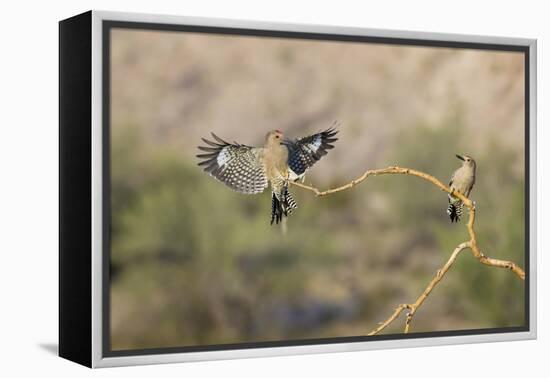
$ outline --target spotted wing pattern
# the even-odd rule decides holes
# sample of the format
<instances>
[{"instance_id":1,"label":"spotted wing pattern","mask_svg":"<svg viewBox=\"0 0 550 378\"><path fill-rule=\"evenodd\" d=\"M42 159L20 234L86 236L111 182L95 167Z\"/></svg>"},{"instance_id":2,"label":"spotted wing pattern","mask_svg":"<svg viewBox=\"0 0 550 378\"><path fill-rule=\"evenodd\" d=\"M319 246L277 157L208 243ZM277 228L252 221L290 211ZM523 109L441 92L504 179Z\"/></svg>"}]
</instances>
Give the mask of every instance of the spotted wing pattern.
<instances>
[{"instance_id":1,"label":"spotted wing pattern","mask_svg":"<svg viewBox=\"0 0 550 378\"><path fill-rule=\"evenodd\" d=\"M334 136L339 132L333 127L321 132L296 140L286 140L283 142L289 150L288 165L291 172L290 178L295 180L303 176L307 170L311 167L323 156L327 154L330 149L335 147L331 144L338 140Z\"/></svg>"},{"instance_id":2,"label":"spotted wing pattern","mask_svg":"<svg viewBox=\"0 0 550 378\"><path fill-rule=\"evenodd\" d=\"M204 167L204 171L234 190L246 194L255 194L263 192L268 185L268 181L265 174L265 170L261 160L262 148L257 148L235 143L228 143L212 133L215 142L202 138L203 142L208 146L199 146L198 148L206 153L195 155L201 160L198 165Z\"/></svg>"}]
</instances>

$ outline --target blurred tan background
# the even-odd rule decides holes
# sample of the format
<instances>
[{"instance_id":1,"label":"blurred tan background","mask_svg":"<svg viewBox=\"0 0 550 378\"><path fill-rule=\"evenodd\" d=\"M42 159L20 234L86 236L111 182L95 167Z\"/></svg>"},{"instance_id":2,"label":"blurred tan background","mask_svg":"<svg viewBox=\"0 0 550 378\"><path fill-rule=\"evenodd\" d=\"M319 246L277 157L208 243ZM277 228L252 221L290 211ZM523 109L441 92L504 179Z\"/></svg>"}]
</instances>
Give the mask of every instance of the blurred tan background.
<instances>
[{"instance_id":1,"label":"blurred tan background","mask_svg":"<svg viewBox=\"0 0 550 378\"><path fill-rule=\"evenodd\" d=\"M283 237L278 226L269 226L270 193L253 196L237 194L207 175L196 164L197 144L212 131L225 139L260 146L268 129L283 129L289 137L300 137L327 128L337 119L340 131L336 147L309 172L305 181L322 189L345 183L369 169L397 165L423 170L446 182L460 163L453 154L469 154L477 160L477 180L471 196L476 202L478 239L482 250L491 257L509 259L524 266L524 61L521 53L382 45L115 29L112 33L112 120L112 163L111 336L113 350L366 335L400 303L414 301L457 244L468 239L464 224L451 224L445 212L447 203L445 194L417 178L400 176L375 177L349 191L319 199L297 188L291 188L300 208L288 219L288 234ZM466 251L418 312L412 326L412 332L515 326L524 324L524 284L508 271L482 266ZM400 334L403 322L399 321L387 331Z\"/></svg>"}]
</instances>

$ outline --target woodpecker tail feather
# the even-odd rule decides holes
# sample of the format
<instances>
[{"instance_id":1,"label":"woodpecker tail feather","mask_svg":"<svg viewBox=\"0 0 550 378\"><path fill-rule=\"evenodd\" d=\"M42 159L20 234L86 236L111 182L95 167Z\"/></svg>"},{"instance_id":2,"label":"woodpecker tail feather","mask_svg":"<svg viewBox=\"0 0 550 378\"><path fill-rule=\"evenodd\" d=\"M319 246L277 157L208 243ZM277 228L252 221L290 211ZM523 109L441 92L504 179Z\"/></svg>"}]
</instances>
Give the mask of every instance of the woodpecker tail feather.
<instances>
[{"instance_id":1,"label":"woodpecker tail feather","mask_svg":"<svg viewBox=\"0 0 550 378\"><path fill-rule=\"evenodd\" d=\"M285 207L288 214L292 213L293 210L297 208L297 204L296 202L290 193L288 189L288 186L285 186L283 194L283 206Z\"/></svg>"},{"instance_id":2,"label":"woodpecker tail feather","mask_svg":"<svg viewBox=\"0 0 550 378\"><path fill-rule=\"evenodd\" d=\"M451 223L459 221L462 214L463 205L462 201L454 199L455 198L449 198L449 204L447 209L447 213L450 217Z\"/></svg>"},{"instance_id":3,"label":"woodpecker tail feather","mask_svg":"<svg viewBox=\"0 0 550 378\"><path fill-rule=\"evenodd\" d=\"M270 224L273 224L274 220L277 225L282 219L283 213L283 212L281 204L274 192L272 192L272 204L271 219Z\"/></svg>"},{"instance_id":4,"label":"woodpecker tail feather","mask_svg":"<svg viewBox=\"0 0 550 378\"><path fill-rule=\"evenodd\" d=\"M288 186L285 185L281 193L272 192L272 199L271 224L275 221L276 225L282 220L283 216L287 216L292 213L293 209L297 209L297 205L295 201L288 190Z\"/></svg>"}]
</instances>

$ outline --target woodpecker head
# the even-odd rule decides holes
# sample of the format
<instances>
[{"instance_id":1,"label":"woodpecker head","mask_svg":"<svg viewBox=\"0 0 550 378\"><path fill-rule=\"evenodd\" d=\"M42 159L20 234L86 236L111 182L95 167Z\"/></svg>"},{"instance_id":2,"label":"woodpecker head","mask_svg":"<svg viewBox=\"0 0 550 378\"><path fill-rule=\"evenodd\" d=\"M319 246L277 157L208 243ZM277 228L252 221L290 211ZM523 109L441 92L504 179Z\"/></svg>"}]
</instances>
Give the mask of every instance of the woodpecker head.
<instances>
[{"instance_id":1,"label":"woodpecker head","mask_svg":"<svg viewBox=\"0 0 550 378\"><path fill-rule=\"evenodd\" d=\"M456 154L456 157L461 160L463 161L463 166L470 167L474 169L476 168L476 163L474 159L467 155L460 155Z\"/></svg>"},{"instance_id":2,"label":"woodpecker head","mask_svg":"<svg viewBox=\"0 0 550 378\"><path fill-rule=\"evenodd\" d=\"M284 135L282 131L280 130L273 130L269 132L268 132L266 136L266 145L281 145L284 139Z\"/></svg>"}]
</instances>

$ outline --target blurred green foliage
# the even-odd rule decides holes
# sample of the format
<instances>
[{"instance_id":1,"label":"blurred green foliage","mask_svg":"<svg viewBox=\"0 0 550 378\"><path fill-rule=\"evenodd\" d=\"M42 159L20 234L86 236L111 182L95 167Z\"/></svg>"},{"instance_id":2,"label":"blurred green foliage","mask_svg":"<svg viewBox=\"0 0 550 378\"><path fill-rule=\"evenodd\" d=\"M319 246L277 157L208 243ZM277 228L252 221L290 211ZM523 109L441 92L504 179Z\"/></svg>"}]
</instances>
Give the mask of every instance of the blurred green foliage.
<instances>
[{"instance_id":1,"label":"blurred green foliage","mask_svg":"<svg viewBox=\"0 0 550 378\"><path fill-rule=\"evenodd\" d=\"M457 244L468 239L463 222L457 225L450 224L445 214L446 196L428 183L413 177L385 176L371 178L354 189L323 198L316 198L309 193L293 188L300 208L288 220L288 233L283 235L280 226L269 226L270 193L252 196L235 193L201 171L194 160L184 159L173 149L145 143L137 128L129 124L112 129L112 207L111 292L112 346L114 350L127 349L359 335L366 334L399 303L414 300ZM523 283L508 271L482 266L466 250L415 318L414 331L510 326L523 324ZM495 143L482 155L477 156L478 179L471 196L477 202L479 244L487 255L516 261L524 255L524 184L509 171L512 155ZM397 164L425 171L444 181L459 164L453 153L470 153L466 150L450 151L445 141L452 140L455 146L468 146L460 137L461 117L450 117L441 128L419 123L399 137L400 150L387 151L388 165ZM333 185L345 183L345 178L334 176ZM400 333L401 322L391 329Z\"/></svg>"}]
</instances>

